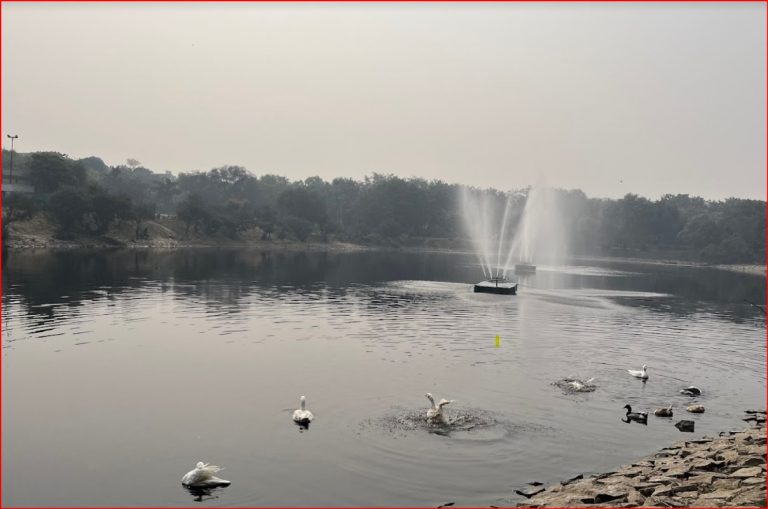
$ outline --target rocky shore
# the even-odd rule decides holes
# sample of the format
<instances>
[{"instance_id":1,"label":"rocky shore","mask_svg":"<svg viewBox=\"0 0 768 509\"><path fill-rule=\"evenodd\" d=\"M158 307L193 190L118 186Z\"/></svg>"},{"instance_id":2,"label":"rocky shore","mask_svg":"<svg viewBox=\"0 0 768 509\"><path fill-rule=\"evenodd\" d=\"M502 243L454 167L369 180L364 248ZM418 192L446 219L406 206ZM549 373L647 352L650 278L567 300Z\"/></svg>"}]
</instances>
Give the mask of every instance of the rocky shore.
<instances>
[{"instance_id":1,"label":"rocky shore","mask_svg":"<svg viewBox=\"0 0 768 509\"><path fill-rule=\"evenodd\" d=\"M642 506L665 507L718 507L733 506L766 507L766 442L765 411L748 411L746 420L753 425L748 429L723 433L717 438L708 437L680 442L615 471L587 477L581 475L540 491L518 507L633 507Z\"/></svg>"}]
</instances>

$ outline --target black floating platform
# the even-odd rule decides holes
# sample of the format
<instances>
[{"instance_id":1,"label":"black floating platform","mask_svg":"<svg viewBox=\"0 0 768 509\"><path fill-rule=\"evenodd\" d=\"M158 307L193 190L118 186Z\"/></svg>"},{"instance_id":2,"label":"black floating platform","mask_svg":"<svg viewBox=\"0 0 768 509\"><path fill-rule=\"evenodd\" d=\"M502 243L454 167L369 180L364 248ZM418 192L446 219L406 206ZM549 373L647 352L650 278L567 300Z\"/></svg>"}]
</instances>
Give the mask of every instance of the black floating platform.
<instances>
[{"instance_id":1,"label":"black floating platform","mask_svg":"<svg viewBox=\"0 0 768 509\"><path fill-rule=\"evenodd\" d=\"M497 294L516 295L518 283L510 281L505 278L491 278L491 279L483 281L474 285L474 293L490 293Z\"/></svg>"}]
</instances>

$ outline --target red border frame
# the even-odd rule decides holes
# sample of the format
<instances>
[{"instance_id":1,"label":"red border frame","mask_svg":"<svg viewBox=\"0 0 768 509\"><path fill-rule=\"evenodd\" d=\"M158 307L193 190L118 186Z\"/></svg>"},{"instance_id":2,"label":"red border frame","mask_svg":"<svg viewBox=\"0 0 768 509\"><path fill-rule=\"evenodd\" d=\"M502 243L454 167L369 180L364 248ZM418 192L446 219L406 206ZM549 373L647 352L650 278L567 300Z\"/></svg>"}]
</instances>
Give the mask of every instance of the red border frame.
<instances>
[{"instance_id":1,"label":"red border frame","mask_svg":"<svg viewBox=\"0 0 768 509\"><path fill-rule=\"evenodd\" d=\"M286 3L426 3L563 3L655 3L661 4L668 3L761 3L766 5L766 27L768 27L768 0L612 0L79 0L75 2L70 0L5 0L0 0L0 36L2 31L2 5L6 3L106 3L222 3L246 2L251 3L272 3L276 1ZM3 491L2 472L2 408L0 405L0 509L4 508L2 495ZM376 509L424 509L405 506L393 506L391 507L380 507ZM0 314L2 311L2 271L0 271ZM118 507L89 507L89 509L125 509L132 506ZM0 363L0 403L2 400L2 363ZM139 509L168 509L164 507L143 506ZM2 97L2 69L0 65L0 98ZM766 92L766 114L768 119L768 86ZM0 37L0 63L2 62L2 37ZM186 506L181 509L200 509L201 506ZM0 209L2 206L2 186L0 182ZM327 509L335 506L315 506L310 509L322 508ZM766 139L766 155L768 158L768 133ZM768 329L766 335L766 349L768 352ZM282 507L279 509L303 509L305 508ZM0 116L0 133L2 133L2 120ZM766 302L768 302L768 287L766 287ZM766 408L768 408L768 390L766 396ZM768 200L765 214L768 219ZM768 239L768 224L766 224L766 236ZM0 244L2 241L2 229L0 229ZM0 336L2 333L2 323L0 319ZM25 508L33 508L36 506L17 506ZM485 508L465 508L461 509L487 509ZM44 509L59 509L57 506ZM765 188L768 195L768 181ZM768 272L768 260L766 260L766 269ZM765 367L768 373L768 359ZM766 54L766 64L768 64L768 54ZM768 47L768 34L765 41ZM0 111L2 110L2 103L0 99ZM348 507L344 509L363 509ZM765 167L766 173L768 173L768 166ZM768 485L765 491L768 495Z\"/></svg>"}]
</instances>

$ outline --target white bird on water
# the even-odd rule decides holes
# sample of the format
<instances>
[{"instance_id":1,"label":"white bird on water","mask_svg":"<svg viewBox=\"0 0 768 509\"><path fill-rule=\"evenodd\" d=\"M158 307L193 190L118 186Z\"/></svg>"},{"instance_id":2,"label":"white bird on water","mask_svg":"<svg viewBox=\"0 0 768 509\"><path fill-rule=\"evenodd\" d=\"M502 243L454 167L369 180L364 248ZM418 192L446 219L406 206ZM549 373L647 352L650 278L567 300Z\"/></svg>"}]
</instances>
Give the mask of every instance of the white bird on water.
<instances>
[{"instance_id":1,"label":"white bird on water","mask_svg":"<svg viewBox=\"0 0 768 509\"><path fill-rule=\"evenodd\" d=\"M573 389L579 391L585 388L591 384L595 379L596 378L592 377L587 380L582 382L581 380L576 379L569 382L568 381L569 385L573 387Z\"/></svg>"},{"instance_id":2,"label":"white bird on water","mask_svg":"<svg viewBox=\"0 0 768 509\"><path fill-rule=\"evenodd\" d=\"M646 368L648 367L645 365L643 365L642 370L626 370L630 373L629 374L637 378L644 379L642 380L647 380L648 378L648 374Z\"/></svg>"},{"instance_id":3,"label":"white bird on water","mask_svg":"<svg viewBox=\"0 0 768 509\"><path fill-rule=\"evenodd\" d=\"M300 398L300 408L295 410L293 414L293 419L296 423L304 425L308 424L312 421L314 417L311 411L306 410L306 398L302 395Z\"/></svg>"},{"instance_id":4,"label":"white bird on water","mask_svg":"<svg viewBox=\"0 0 768 509\"><path fill-rule=\"evenodd\" d=\"M198 462L195 469L184 475L182 479L182 484L191 487L208 487L229 486L232 482L220 478L215 475L223 469L219 466L207 464L202 462Z\"/></svg>"},{"instance_id":5,"label":"white bird on water","mask_svg":"<svg viewBox=\"0 0 768 509\"><path fill-rule=\"evenodd\" d=\"M442 421L444 417L443 416L442 411L442 407L453 402L453 400L449 400L443 399L436 405L433 397L431 393L426 393L426 397L430 400L431 406L427 411L426 417L428 421Z\"/></svg>"}]
</instances>

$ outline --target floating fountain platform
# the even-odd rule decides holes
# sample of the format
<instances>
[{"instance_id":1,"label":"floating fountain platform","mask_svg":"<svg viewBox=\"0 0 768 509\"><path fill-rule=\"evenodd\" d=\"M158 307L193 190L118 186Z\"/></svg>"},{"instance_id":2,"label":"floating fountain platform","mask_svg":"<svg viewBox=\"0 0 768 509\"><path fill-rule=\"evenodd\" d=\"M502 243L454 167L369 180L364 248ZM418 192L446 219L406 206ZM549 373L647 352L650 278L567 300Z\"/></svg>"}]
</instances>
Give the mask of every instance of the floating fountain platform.
<instances>
[{"instance_id":1,"label":"floating fountain platform","mask_svg":"<svg viewBox=\"0 0 768 509\"><path fill-rule=\"evenodd\" d=\"M517 282L513 282L504 277L495 277L478 283L474 285L474 293L490 293L499 294L516 295L518 284Z\"/></svg>"},{"instance_id":2,"label":"floating fountain platform","mask_svg":"<svg viewBox=\"0 0 768 509\"><path fill-rule=\"evenodd\" d=\"M536 265L528 263L519 263L515 265L515 274L530 274L536 272Z\"/></svg>"}]
</instances>

